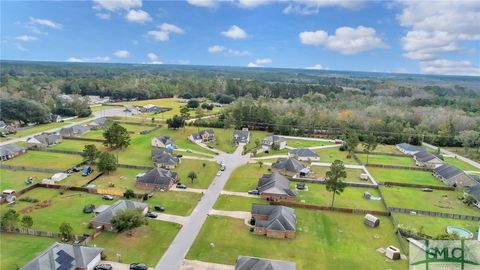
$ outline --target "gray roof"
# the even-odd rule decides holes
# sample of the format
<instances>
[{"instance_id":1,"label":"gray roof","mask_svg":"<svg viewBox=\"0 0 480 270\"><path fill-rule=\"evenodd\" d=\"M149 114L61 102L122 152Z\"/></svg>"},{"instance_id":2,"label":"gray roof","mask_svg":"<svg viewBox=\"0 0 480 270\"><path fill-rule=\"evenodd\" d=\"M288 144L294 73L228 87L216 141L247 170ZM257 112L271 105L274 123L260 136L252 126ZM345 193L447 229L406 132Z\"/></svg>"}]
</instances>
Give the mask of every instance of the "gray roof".
<instances>
[{"instance_id":1,"label":"gray roof","mask_svg":"<svg viewBox=\"0 0 480 270\"><path fill-rule=\"evenodd\" d=\"M250 134L251 133L247 130L234 130L234 131L233 135L234 141L241 142L247 142L249 138Z\"/></svg>"},{"instance_id":2,"label":"gray roof","mask_svg":"<svg viewBox=\"0 0 480 270\"><path fill-rule=\"evenodd\" d=\"M262 142L265 144L266 143L271 144L280 143L285 141L285 138L277 135L271 135L273 136L269 136L265 138L264 138Z\"/></svg>"},{"instance_id":3,"label":"gray roof","mask_svg":"<svg viewBox=\"0 0 480 270\"><path fill-rule=\"evenodd\" d=\"M443 157L435 155L429 152L425 151L421 151L414 154L415 160L419 161L420 162L427 162L433 160L437 158L441 160L443 160Z\"/></svg>"},{"instance_id":4,"label":"gray roof","mask_svg":"<svg viewBox=\"0 0 480 270\"><path fill-rule=\"evenodd\" d=\"M318 154L309 149L301 148L299 149L291 149L289 150L289 154L299 156L297 157L312 158L316 158L320 157Z\"/></svg>"},{"instance_id":5,"label":"gray roof","mask_svg":"<svg viewBox=\"0 0 480 270\"><path fill-rule=\"evenodd\" d=\"M404 151L413 152L417 151L417 152L421 151L425 151L424 147L412 145L407 143L399 143L401 144L396 144L396 147L403 149Z\"/></svg>"},{"instance_id":6,"label":"gray roof","mask_svg":"<svg viewBox=\"0 0 480 270\"><path fill-rule=\"evenodd\" d=\"M274 173L270 174L266 174L262 176L259 180L257 188L260 194L272 194L292 196L296 196L296 193L290 189L290 181L285 177L278 173Z\"/></svg>"},{"instance_id":7,"label":"gray roof","mask_svg":"<svg viewBox=\"0 0 480 270\"><path fill-rule=\"evenodd\" d=\"M296 264L292 262L288 262L284 261L274 260L259 258L243 256L239 256L236 261L235 270L296 270Z\"/></svg>"},{"instance_id":8,"label":"gray roof","mask_svg":"<svg viewBox=\"0 0 480 270\"><path fill-rule=\"evenodd\" d=\"M449 164L442 164L442 165L434 169L433 170L434 173L440 176L445 179L449 179L456 176L460 174L464 174L464 171L461 170Z\"/></svg>"},{"instance_id":9,"label":"gray roof","mask_svg":"<svg viewBox=\"0 0 480 270\"><path fill-rule=\"evenodd\" d=\"M177 173L169 170L167 170L160 168L154 168L141 177L137 178L137 182L142 183L148 184L165 185L169 185L171 182L171 180L177 177Z\"/></svg>"},{"instance_id":10,"label":"gray roof","mask_svg":"<svg viewBox=\"0 0 480 270\"><path fill-rule=\"evenodd\" d=\"M174 144L174 139L169 136L162 136L164 135L155 137L157 139L162 142L162 143L166 145L170 144Z\"/></svg>"},{"instance_id":11,"label":"gray roof","mask_svg":"<svg viewBox=\"0 0 480 270\"><path fill-rule=\"evenodd\" d=\"M109 120L105 117L100 117L102 118L99 118L89 123L89 125L100 126L106 125L104 124Z\"/></svg>"},{"instance_id":12,"label":"gray roof","mask_svg":"<svg viewBox=\"0 0 480 270\"><path fill-rule=\"evenodd\" d=\"M79 125L74 125L74 126L66 128L62 128L60 131L60 134L69 136L71 135L82 134L90 130L87 127Z\"/></svg>"},{"instance_id":13,"label":"gray roof","mask_svg":"<svg viewBox=\"0 0 480 270\"><path fill-rule=\"evenodd\" d=\"M293 158L287 158L289 159L283 158L281 158L271 165L272 168L279 169L291 172L299 173L302 169L306 168L307 166L299 161Z\"/></svg>"},{"instance_id":14,"label":"gray roof","mask_svg":"<svg viewBox=\"0 0 480 270\"><path fill-rule=\"evenodd\" d=\"M155 163L169 165L177 165L179 162L179 158L169 152L165 151L162 149L153 149L152 152L152 159Z\"/></svg>"},{"instance_id":15,"label":"gray roof","mask_svg":"<svg viewBox=\"0 0 480 270\"><path fill-rule=\"evenodd\" d=\"M26 149L24 148L12 143L13 144L9 144L0 146L0 156L8 156L17 154L17 153L22 151Z\"/></svg>"},{"instance_id":16,"label":"gray roof","mask_svg":"<svg viewBox=\"0 0 480 270\"><path fill-rule=\"evenodd\" d=\"M50 133L43 133L32 137L35 139L41 143L41 144L50 145L54 144L61 140L62 138L61 136L56 134ZM28 143L28 140L27 141Z\"/></svg>"},{"instance_id":17,"label":"gray roof","mask_svg":"<svg viewBox=\"0 0 480 270\"><path fill-rule=\"evenodd\" d=\"M264 215L268 216L267 220L255 220L255 226L265 228L269 230L280 231L296 231L296 218L295 209L289 207L276 205L257 204L253 204L251 212L253 216L253 214L257 214Z\"/></svg>"},{"instance_id":18,"label":"gray roof","mask_svg":"<svg viewBox=\"0 0 480 270\"><path fill-rule=\"evenodd\" d=\"M91 247L61 243L56 242L50 246L44 251L20 269L21 270L74 270L78 268L86 268L90 262L91 262L101 253L103 249L95 247Z\"/></svg>"},{"instance_id":19,"label":"gray roof","mask_svg":"<svg viewBox=\"0 0 480 270\"><path fill-rule=\"evenodd\" d=\"M480 201L480 184L478 184L473 186L465 188L465 193L469 194L471 196L477 200L478 201Z\"/></svg>"},{"instance_id":20,"label":"gray roof","mask_svg":"<svg viewBox=\"0 0 480 270\"><path fill-rule=\"evenodd\" d=\"M195 140L202 139L202 136L205 134L207 134L209 138L213 137L214 135L214 131L211 129L206 129L208 130L204 130L197 132L199 133L194 133L191 135Z\"/></svg>"},{"instance_id":21,"label":"gray roof","mask_svg":"<svg viewBox=\"0 0 480 270\"><path fill-rule=\"evenodd\" d=\"M138 209L142 211L146 208L148 207L148 205L144 203L126 200L118 200L118 201L114 203L109 207L98 215L93 218L92 221L97 222L106 223L110 223L110 220L120 211L127 209Z\"/></svg>"}]
</instances>

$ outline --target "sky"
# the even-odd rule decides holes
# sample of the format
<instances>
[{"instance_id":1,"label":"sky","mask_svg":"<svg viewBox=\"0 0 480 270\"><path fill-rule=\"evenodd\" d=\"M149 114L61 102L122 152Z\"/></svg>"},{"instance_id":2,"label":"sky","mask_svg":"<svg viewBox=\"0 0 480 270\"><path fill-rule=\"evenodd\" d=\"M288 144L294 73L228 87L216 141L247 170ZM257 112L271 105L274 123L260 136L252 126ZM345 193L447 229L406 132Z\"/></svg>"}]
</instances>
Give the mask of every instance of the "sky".
<instances>
[{"instance_id":1,"label":"sky","mask_svg":"<svg viewBox=\"0 0 480 270\"><path fill-rule=\"evenodd\" d=\"M95 0L89 1L0 1L1 22L0 59L9 60L163 64L178 64L259 67L268 67L435 74L470 75L480 76L480 1L394 1L296 0L234 0L226 1L204 0L172 1L112 0Z\"/></svg>"}]
</instances>

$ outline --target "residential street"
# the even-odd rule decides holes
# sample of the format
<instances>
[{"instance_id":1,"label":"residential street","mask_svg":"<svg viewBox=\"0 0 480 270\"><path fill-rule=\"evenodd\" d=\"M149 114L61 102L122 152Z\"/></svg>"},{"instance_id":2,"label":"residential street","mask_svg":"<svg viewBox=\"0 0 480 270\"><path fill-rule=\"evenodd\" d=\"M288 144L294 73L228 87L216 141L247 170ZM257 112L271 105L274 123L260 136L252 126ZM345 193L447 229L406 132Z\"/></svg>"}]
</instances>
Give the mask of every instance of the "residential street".
<instances>
[{"instance_id":1,"label":"residential street","mask_svg":"<svg viewBox=\"0 0 480 270\"><path fill-rule=\"evenodd\" d=\"M216 176L200 201L197 205L186 224L181 229L174 240L157 265L155 269L158 270L172 270L180 268L188 251L193 243L213 206L234 169L249 162L250 156L242 156L242 153L244 145L240 145L233 154L228 154L221 152L215 159L219 162L223 161L226 165L226 169L221 176Z\"/></svg>"}]
</instances>

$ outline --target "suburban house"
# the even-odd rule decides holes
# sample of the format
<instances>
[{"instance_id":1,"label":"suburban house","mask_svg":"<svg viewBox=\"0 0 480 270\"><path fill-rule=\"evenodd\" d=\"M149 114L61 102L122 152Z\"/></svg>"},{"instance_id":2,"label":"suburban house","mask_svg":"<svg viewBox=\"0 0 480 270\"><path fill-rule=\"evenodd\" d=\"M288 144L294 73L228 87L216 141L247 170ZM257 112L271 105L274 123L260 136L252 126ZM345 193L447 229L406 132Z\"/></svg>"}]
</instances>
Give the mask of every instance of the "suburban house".
<instances>
[{"instance_id":1,"label":"suburban house","mask_svg":"<svg viewBox=\"0 0 480 270\"><path fill-rule=\"evenodd\" d=\"M97 247L83 246L76 244L59 243L55 242L27 264L20 268L20 270L93 270L96 265L100 263L103 249Z\"/></svg>"},{"instance_id":2,"label":"suburban house","mask_svg":"<svg viewBox=\"0 0 480 270\"><path fill-rule=\"evenodd\" d=\"M152 157L152 159L156 166L159 167L167 169L172 169L176 167L180 162L180 158L179 158L175 155L169 152L162 149L155 149L151 151Z\"/></svg>"},{"instance_id":3,"label":"suburban house","mask_svg":"<svg viewBox=\"0 0 480 270\"><path fill-rule=\"evenodd\" d=\"M266 199L270 201L296 201L296 192L290 189L290 181L284 176L278 173L273 173L271 174L266 174L262 176L259 180L257 189L261 198Z\"/></svg>"},{"instance_id":4,"label":"suburban house","mask_svg":"<svg viewBox=\"0 0 480 270\"><path fill-rule=\"evenodd\" d=\"M52 133L41 133L43 134L36 135L27 139L26 143L27 141L28 148L33 149L44 148L60 143L62 140L62 136Z\"/></svg>"},{"instance_id":5,"label":"suburban house","mask_svg":"<svg viewBox=\"0 0 480 270\"><path fill-rule=\"evenodd\" d=\"M109 231L115 231L111 223L111 219L119 212L127 209L136 209L144 214L148 211L148 205L144 203L134 201L124 200L118 200L91 220L91 224L94 228L103 227L104 230Z\"/></svg>"},{"instance_id":6,"label":"suburban house","mask_svg":"<svg viewBox=\"0 0 480 270\"><path fill-rule=\"evenodd\" d=\"M273 135L267 137L262 140L262 148L266 150L270 150L276 147L277 147L278 150L284 149L285 148L287 143L286 142L285 138L277 135Z\"/></svg>"},{"instance_id":7,"label":"suburban house","mask_svg":"<svg viewBox=\"0 0 480 270\"><path fill-rule=\"evenodd\" d=\"M417 166L432 169L437 167L443 164L443 162L444 164L443 157L425 151L421 151L414 154L413 157L415 161Z\"/></svg>"},{"instance_id":8,"label":"suburban house","mask_svg":"<svg viewBox=\"0 0 480 270\"><path fill-rule=\"evenodd\" d=\"M150 189L158 189L169 190L173 183L177 181L179 175L175 172L161 168L154 168L141 176L137 177L136 184L137 188Z\"/></svg>"},{"instance_id":9,"label":"suburban house","mask_svg":"<svg viewBox=\"0 0 480 270\"><path fill-rule=\"evenodd\" d=\"M169 108L164 108L156 105L150 104L149 104L139 107L138 108L139 111L143 113L161 113L170 110Z\"/></svg>"},{"instance_id":10,"label":"suburban house","mask_svg":"<svg viewBox=\"0 0 480 270\"><path fill-rule=\"evenodd\" d=\"M89 131L90 129L87 127L79 125L73 125L75 126L60 129L60 135L63 137L79 137L83 135Z\"/></svg>"},{"instance_id":11,"label":"suburban house","mask_svg":"<svg viewBox=\"0 0 480 270\"><path fill-rule=\"evenodd\" d=\"M401 144L396 144L396 148L403 153L407 155L413 155L418 152L425 151L426 151L423 147L419 146L412 145L407 143L399 143Z\"/></svg>"},{"instance_id":12,"label":"suburban house","mask_svg":"<svg viewBox=\"0 0 480 270\"><path fill-rule=\"evenodd\" d=\"M446 184L451 186L460 187L469 187L478 184L472 177L468 175L463 171L449 164L444 164L440 166L433 169L433 175L440 180Z\"/></svg>"},{"instance_id":13,"label":"suburban house","mask_svg":"<svg viewBox=\"0 0 480 270\"><path fill-rule=\"evenodd\" d=\"M241 130L234 130L233 135L233 141L235 144L244 143L248 143L250 139L250 133L248 130L248 128L244 128Z\"/></svg>"},{"instance_id":14,"label":"suburban house","mask_svg":"<svg viewBox=\"0 0 480 270\"><path fill-rule=\"evenodd\" d=\"M5 136L8 134L16 133L16 127L13 125L6 124L4 121L0 121L0 135Z\"/></svg>"},{"instance_id":15,"label":"suburban house","mask_svg":"<svg viewBox=\"0 0 480 270\"><path fill-rule=\"evenodd\" d=\"M1 145L0 148L0 160L4 161L7 160L11 159L19 155L26 153L26 148L18 146L17 145L12 143L12 144Z\"/></svg>"},{"instance_id":16,"label":"suburban house","mask_svg":"<svg viewBox=\"0 0 480 270\"><path fill-rule=\"evenodd\" d=\"M60 115L54 114L50 114L50 118L51 122L61 122L62 119L61 119Z\"/></svg>"},{"instance_id":17,"label":"suburban house","mask_svg":"<svg viewBox=\"0 0 480 270\"><path fill-rule=\"evenodd\" d=\"M472 197L474 200L474 205L480 208L480 184L477 184L471 187L467 187L464 191L464 197Z\"/></svg>"},{"instance_id":18,"label":"suburban house","mask_svg":"<svg viewBox=\"0 0 480 270\"><path fill-rule=\"evenodd\" d=\"M157 136L151 139L151 146L162 148L167 148L168 145L173 146L174 144L174 139L169 136Z\"/></svg>"},{"instance_id":19,"label":"suburban house","mask_svg":"<svg viewBox=\"0 0 480 270\"><path fill-rule=\"evenodd\" d=\"M296 217L295 210L292 208L276 205L254 204L253 203L251 213L253 218L255 222L254 232L259 235L265 235L272 238L287 238L291 239L295 237L296 229Z\"/></svg>"},{"instance_id":20,"label":"suburban house","mask_svg":"<svg viewBox=\"0 0 480 270\"><path fill-rule=\"evenodd\" d=\"M101 129L107 124L108 120L106 117L101 117L87 124L88 127L92 130L97 130Z\"/></svg>"},{"instance_id":21,"label":"suburban house","mask_svg":"<svg viewBox=\"0 0 480 270\"><path fill-rule=\"evenodd\" d=\"M301 176L307 176L310 172L308 167L304 164L294 158L279 158L276 162L271 165L271 171L274 172L278 172L282 174L287 176L294 177L298 175Z\"/></svg>"},{"instance_id":22,"label":"suburban house","mask_svg":"<svg viewBox=\"0 0 480 270\"><path fill-rule=\"evenodd\" d=\"M202 142L207 142L214 141L215 137L214 135L214 131L211 129L207 129L209 130L203 130L197 133L191 134L189 138L192 140L192 141L201 143Z\"/></svg>"},{"instance_id":23,"label":"suburban house","mask_svg":"<svg viewBox=\"0 0 480 270\"><path fill-rule=\"evenodd\" d=\"M244 256L238 256L235 266L235 270L296 270L296 264L292 262L283 261L277 260L273 260L260 258Z\"/></svg>"},{"instance_id":24,"label":"suburban house","mask_svg":"<svg viewBox=\"0 0 480 270\"><path fill-rule=\"evenodd\" d=\"M288 157L298 159L296 160L305 161L320 161L320 157L318 154L311 150L306 148L301 148L297 149L290 149L288 152Z\"/></svg>"}]
</instances>

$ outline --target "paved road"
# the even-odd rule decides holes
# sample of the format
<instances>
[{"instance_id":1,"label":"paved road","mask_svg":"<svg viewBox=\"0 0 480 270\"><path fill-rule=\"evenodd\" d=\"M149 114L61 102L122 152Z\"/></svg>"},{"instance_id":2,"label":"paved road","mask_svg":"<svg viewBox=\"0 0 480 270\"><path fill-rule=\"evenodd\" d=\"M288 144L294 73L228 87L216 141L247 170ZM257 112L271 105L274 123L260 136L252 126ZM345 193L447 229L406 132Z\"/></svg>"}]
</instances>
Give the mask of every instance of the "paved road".
<instances>
[{"instance_id":1,"label":"paved road","mask_svg":"<svg viewBox=\"0 0 480 270\"><path fill-rule=\"evenodd\" d=\"M441 148L440 151L445 154L450 155L459 159L475 167L480 169L480 163L474 161L470 159L464 157L453 152ZM437 147L433 145L423 142L423 145L433 149L437 149Z\"/></svg>"},{"instance_id":2,"label":"paved road","mask_svg":"<svg viewBox=\"0 0 480 270\"><path fill-rule=\"evenodd\" d=\"M221 192L223 188L234 169L244 164L248 163L249 156L242 156L242 153L244 145L240 145L233 154L220 153L215 159L218 161L225 161L226 169L221 176L217 176L204 194L201 200L197 205L186 224L181 229L174 240L169 247L160 260L155 269L158 270L175 270L180 268L188 251L192 245L214 204Z\"/></svg>"}]
</instances>

